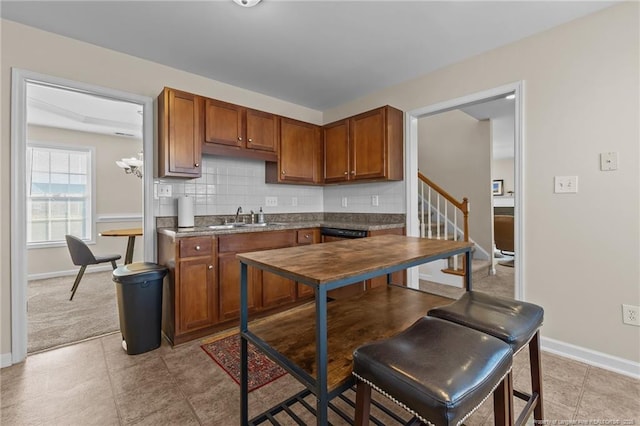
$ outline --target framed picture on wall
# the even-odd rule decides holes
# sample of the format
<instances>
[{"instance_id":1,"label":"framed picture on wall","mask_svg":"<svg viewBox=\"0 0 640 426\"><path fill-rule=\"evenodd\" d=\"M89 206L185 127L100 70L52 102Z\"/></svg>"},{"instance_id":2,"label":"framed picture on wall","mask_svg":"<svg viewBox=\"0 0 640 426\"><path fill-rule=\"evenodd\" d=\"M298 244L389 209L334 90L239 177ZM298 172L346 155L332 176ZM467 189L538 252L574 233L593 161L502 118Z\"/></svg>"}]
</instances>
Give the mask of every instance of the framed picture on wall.
<instances>
[{"instance_id":1,"label":"framed picture on wall","mask_svg":"<svg viewBox=\"0 0 640 426\"><path fill-rule=\"evenodd\" d=\"M504 182L501 178L500 180L493 180L492 183L492 193L495 197L496 195L500 196L504 195L504 190L503 186Z\"/></svg>"}]
</instances>

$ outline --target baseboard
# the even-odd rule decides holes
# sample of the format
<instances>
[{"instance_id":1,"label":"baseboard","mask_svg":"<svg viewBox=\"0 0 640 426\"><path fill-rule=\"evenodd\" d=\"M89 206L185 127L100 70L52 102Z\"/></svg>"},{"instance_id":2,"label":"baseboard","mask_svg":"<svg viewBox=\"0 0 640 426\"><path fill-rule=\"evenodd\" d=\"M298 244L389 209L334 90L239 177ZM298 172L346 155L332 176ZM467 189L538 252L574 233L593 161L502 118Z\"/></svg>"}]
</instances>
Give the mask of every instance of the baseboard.
<instances>
[{"instance_id":1,"label":"baseboard","mask_svg":"<svg viewBox=\"0 0 640 426\"><path fill-rule=\"evenodd\" d=\"M0 368L3 368L8 367L12 365L12 354L10 353L3 353L5 354L0 354Z\"/></svg>"},{"instance_id":2,"label":"baseboard","mask_svg":"<svg viewBox=\"0 0 640 426\"><path fill-rule=\"evenodd\" d=\"M439 284L450 286L457 288L463 288L462 279L461 277L456 275L450 274L445 274L443 273L441 277L436 278L429 274L419 273L419 279L426 281L435 282Z\"/></svg>"},{"instance_id":3,"label":"baseboard","mask_svg":"<svg viewBox=\"0 0 640 426\"><path fill-rule=\"evenodd\" d=\"M73 276L77 275L79 268L78 269L58 271L28 275L27 280L35 280L53 278L68 276ZM99 272L104 271L111 271L112 269L111 265L98 265L88 267L85 273Z\"/></svg>"},{"instance_id":4,"label":"baseboard","mask_svg":"<svg viewBox=\"0 0 640 426\"><path fill-rule=\"evenodd\" d=\"M607 354L545 337L541 337L541 346L542 350L575 360L634 378L640 379L640 363Z\"/></svg>"}]
</instances>

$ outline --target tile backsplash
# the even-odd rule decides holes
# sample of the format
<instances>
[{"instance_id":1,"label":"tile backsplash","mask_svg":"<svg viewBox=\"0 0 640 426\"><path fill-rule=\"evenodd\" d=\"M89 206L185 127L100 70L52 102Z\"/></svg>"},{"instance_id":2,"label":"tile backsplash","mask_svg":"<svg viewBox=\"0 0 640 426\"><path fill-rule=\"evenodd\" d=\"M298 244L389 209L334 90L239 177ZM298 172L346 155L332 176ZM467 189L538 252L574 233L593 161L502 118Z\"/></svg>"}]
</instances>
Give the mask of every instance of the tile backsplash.
<instances>
[{"instance_id":1,"label":"tile backsplash","mask_svg":"<svg viewBox=\"0 0 640 426\"><path fill-rule=\"evenodd\" d=\"M329 186L316 186L273 184L265 184L265 166L264 161L211 156L205 156L202 161L202 177L192 180L164 178L155 180L155 194L159 185L171 185L171 197L159 197L154 200L154 216L177 216L177 196L188 195L194 197L194 212L196 216L234 214L240 205L246 214L251 210L257 212L261 206L265 213L287 213L320 212L404 213L404 182L389 182L364 184ZM266 197L271 197L277 199L277 206L267 206ZM371 196L378 196L378 206L372 206ZM342 198L347 197L347 207L342 207Z\"/></svg>"}]
</instances>

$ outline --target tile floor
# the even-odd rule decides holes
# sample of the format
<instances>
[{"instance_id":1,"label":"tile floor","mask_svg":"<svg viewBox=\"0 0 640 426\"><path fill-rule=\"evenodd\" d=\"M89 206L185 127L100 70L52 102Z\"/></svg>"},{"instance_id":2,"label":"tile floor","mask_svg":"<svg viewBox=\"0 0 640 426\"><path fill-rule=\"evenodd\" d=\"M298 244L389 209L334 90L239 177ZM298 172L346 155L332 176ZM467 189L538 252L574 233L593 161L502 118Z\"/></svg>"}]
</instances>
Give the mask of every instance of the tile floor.
<instances>
[{"instance_id":1,"label":"tile floor","mask_svg":"<svg viewBox=\"0 0 640 426\"><path fill-rule=\"evenodd\" d=\"M119 333L29 356L25 362L0 370L1 392L1 425L234 425L239 423L239 386L209 358L196 341L172 349L166 342L158 349L141 355L129 356L121 349ZM546 418L556 420L571 420L575 422L555 424L640 424L640 381L547 353L543 353L544 385ZM250 394L250 415L256 415L302 388L288 375ZM523 388L528 384L528 354L524 351L516 357L514 368L515 384ZM490 399L467 421L468 425L492 424L491 403ZM333 416L332 424L346 424L342 420ZM619 423L596 423L595 420L621 421ZM591 419L591 423L577 422Z\"/></svg>"}]
</instances>

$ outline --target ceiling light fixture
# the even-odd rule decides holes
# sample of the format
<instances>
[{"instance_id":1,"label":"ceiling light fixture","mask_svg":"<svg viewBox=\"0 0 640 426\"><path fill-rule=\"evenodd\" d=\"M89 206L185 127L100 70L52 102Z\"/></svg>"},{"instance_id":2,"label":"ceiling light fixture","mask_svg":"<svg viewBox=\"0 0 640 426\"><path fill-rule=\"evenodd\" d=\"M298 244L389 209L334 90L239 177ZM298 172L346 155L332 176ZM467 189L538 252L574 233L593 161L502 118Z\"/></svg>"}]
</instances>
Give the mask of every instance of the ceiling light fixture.
<instances>
[{"instance_id":1,"label":"ceiling light fixture","mask_svg":"<svg viewBox=\"0 0 640 426\"><path fill-rule=\"evenodd\" d=\"M504 97L506 98L504 99L511 100L515 99L515 94L511 93L513 94L510 94Z\"/></svg>"},{"instance_id":2,"label":"ceiling light fixture","mask_svg":"<svg viewBox=\"0 0 640 426\"><path fill-rule=\"evenodd\" d=\"M138 155L138 158L133 157L129 158L124 158L120 161L116 161L116 164L125 171L126 174L132 174L140 178L144 177L143 176L143 154L141 151Z\"/></svg>"},{"instance_id":3,"label":"ceiling light fixture","mask_svg":"<svg viewBox=\"0 0 640 426\"><path fill-rule=\"evenodd\" d=\"M261 0L233 0L235 3L241 6L246 7L252 7L258 4Z\"/></svg>"}]
</instances>

